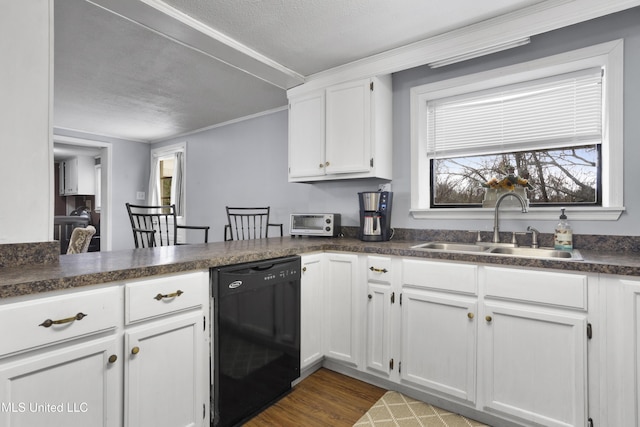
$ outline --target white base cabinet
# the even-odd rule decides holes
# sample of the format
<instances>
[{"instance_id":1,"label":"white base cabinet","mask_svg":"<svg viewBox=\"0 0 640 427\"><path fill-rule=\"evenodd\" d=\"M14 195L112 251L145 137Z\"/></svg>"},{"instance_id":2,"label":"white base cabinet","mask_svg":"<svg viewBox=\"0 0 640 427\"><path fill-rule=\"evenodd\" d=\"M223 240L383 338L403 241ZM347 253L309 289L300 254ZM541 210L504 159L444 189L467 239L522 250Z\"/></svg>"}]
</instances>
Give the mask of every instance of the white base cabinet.
<instances>
[{"instance_id":1,"label":"white base cabinet","mask_svg":"<svg viewBox=\"0 0 640 427\"><path fill-rule=\"evenodd\" d=\"M475 316L477 301L473 298L452 295L409 288L402 291L402 326L401 339L402 343L401 382L411 384L471 403L475 403L476 385L476 356L477 324Z\"/></svg>"},{"instance_id":2,"label":"white base cabinet","mask_svg":"<svg viewBox=\"0 0 640 427\"><path fill-rule=\"evenodd\" d=\"M130 329L125 334L125 348L128 352L125 367L125 402L126 426L136 427L173 426L189 426L202 425L206 412L206 408L202 387L198 386L204 379L208 379L209 373L203 369L203 313L197 312L175 316Z\"/></svg>"},{"instance_id":3,"label":"white base cabinet","mask_svg":"<svg viewBox=\"0 0 640 427\"><path fill-rule=\"evenodd\" d=\"M332 267L327 266L325 280L325 306L325 322L334 332L324 353L325 357L396 384L400 387L419 392L461 408L484 413L510 424L556 426L585 426L589 420L588 343L587 333L591 325L588 315L597 317L597 308L588 301L589 278L585 274L476 265L452 262L376 256L361 256L367 263L358 287L360 298L352 298L354 275L350 264L335 258ZM365 301L364 341L355 341L354 319L346 314L349 304L353 312L360 312L359 301ZM361 345L363 364L358 367L355 345Z\"/></svg>"},{"instance_id":4,"label":"white base cabinet","mask_svg":"<svg viewBox=\"0 0 640 427\"><path fill-rule=\"evenodd\" d=\"M413 260L404 260L402 276L402 318L401 341L402 350L401 381L440 394L474 404L476 396L477 328L477 267L472 265L459 265L440 262Z\"/></svg>"},{"instance_id":5,"label":"white base cabinet","mask_svg":"<svg viewBox=\"0 0 640 427\"><path fill-rule=\"evenodd\" d=\"M587 321L585 315L550 312L533 307L485 304L484 308L482 381L483 385L483 407L486 411L503 413L546 426L582 426L587 424L587 380L586 339Z\"/></svg>"},{"instance_id":6,"label":"white base cabinet","mask_svg":"<svg viewBox=\"0 0 640 427\"><path fill-rule=\"evenodd\" d=\"M480 378L483 385L483 410L510 415L523 420L548 426L585 426L588 420L587 345L588 324L587 315L588 304L587 300L588 280L586 275L544 271L523 270L498 267L482 267L481 274L484 293L483 314L480 329L480 348L482 372Z\"/></svg>"},{"instance_id":7,"label":"white base cabinet","mask_svg":"<svg viewBox=\"0 0 640 427\"><path fill-rule=\"evenodd\" d=\"M325 253L324 284L324 310L323 317L324 321L323 352L324 356L340 361L353 367L360 367L361 333L363 329L363 324L360 314L360 306L359 299L361 289L358 285L359 274L358 269L358 256L353 254L333 253Z\"/></svg>"},{"instance_id":8,"label":"white base cabinet","mask_svg":"<svg viewBox=\"0 0 640 427\"><path fill-rule=\"evenodd\" d=\"M0 423L3 427L40 426L80 427L91 426L120 427L161 426L165 427L209 426L209 275L208 270L164 276L122 284L116 283L88 290L66 291L52 297L46 294L15 302L10 299L0 300L0 333L13 338L0 342Z\"/></svg>"},{"instance_id":9,"label":"white base cabinet","mask_svg":"<svg viewBox=\"0 0 640 427\"><path fill-rule=\"evenodd\" d=\"M399 304L399 296L394 286L395 282L394 278L398 270L398 266L390 257L367 256L366 331L365 368L373 373L389 379L392 375L398 356L395 352L393 329L396 329L397 321L394 308Z\"/></svg>"},{"instance_id":10,"label":"white base cabinet","mask_svg":"<svg viewBox=\"0 0 640 427\"><path fill-rule=\"evenodd\" d=\"M323 278L323 273L324 265L322 253L303 255L301 259L302 272L301 277L301 348L300 352L301 364L301 371L307 368L322 359L323 355L322 337L323 335L323 287L324 283Z\"/></svg>"},{"instance_id":11,"label":"white base cabinet","mask_svg":"<svg viewBox=\"0 0 640 427\"><path fill-rule=\"evenodd\" d=\"M112 358L119 353L117 336L90 340L79 344L38 353L7 363L0 363L0 425L8 427L26 426L77 427L93 426L116 427L121 426L121 367Z\"/></svg>"}]
</instances>

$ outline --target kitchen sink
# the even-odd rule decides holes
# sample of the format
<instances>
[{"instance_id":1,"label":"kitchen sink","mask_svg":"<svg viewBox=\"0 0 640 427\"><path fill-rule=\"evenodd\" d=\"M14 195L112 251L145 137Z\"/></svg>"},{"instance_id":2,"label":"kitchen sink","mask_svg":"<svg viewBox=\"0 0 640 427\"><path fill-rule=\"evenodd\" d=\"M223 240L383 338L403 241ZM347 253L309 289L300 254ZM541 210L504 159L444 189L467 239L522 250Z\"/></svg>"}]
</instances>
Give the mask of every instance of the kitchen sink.
<instances>
[{"instance_id":1,"label":"kitchen sink","mask_svg":"<svg viewBox=\"0 0 640 427\"><path fill-rule=\"evenodd\" d=\"M450 242L444 242L437 241L433 242L428 242L412 246L411 249L432 250L455 252L483 254L486 255L495 255L547 259L579 261L583 260L578 250L566 251L556 250L552 248L543 248L515 247L508 244L501 243L496 244L481 242L477 244L472 243Z\"/></svg>"},{"instance_id":2,"label":"kitchen sink","mask_svg":"<svg viewBox=\"0 0 640 427\"><path fill-rule=\"evenodd\" d=\"M577 260L581 260L583 259L577 250L568 251L562 250L556 250L552 248L541 248L519 247L495 247L489 249L488 253L493 254L500 254L525 257L558 259Z\"/></svg>"},{"instance_id":3,"label":"kitchen sink","mask_svg":"<svg viewBox=\"0 0 640 427\"><path fill-rule=\"evenodd\" d=\"M484 247L473 244L465 243L438 242L429 242L410 247L413 249L428 249L448 251L461 252L482 252L487 250L487 247Z\"/></svg>"}]
</instances>

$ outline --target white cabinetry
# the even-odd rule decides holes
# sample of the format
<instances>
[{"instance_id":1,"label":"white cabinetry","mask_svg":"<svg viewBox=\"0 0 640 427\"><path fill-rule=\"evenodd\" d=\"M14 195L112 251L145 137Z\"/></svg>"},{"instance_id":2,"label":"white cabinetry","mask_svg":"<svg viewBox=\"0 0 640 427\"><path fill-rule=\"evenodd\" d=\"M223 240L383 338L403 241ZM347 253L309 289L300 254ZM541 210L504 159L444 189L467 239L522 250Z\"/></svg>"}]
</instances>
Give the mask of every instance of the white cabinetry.
<instances>
[{"instance_id":1,"label":"white cabinetry","mask_svg":"<svg viewBox=\"0 0 640 427\"><path fill-rule=\"evenodd\" d=\"M120 341L115 333L122 315L121 287L79 292L78 294L42 298L0 306L0 323L3 336L12 338L3 340L0 349L0 402L4 405L0 414L0 424L7 427L18 426L120 426L122 394L121 384Z\"/></svg>"},{"instance_id":2,"label":"white cabinetry","mask_svg":"<svg viewBox=\"0 0 640 427\"><path fill-rule=\"evenodd\" d=\"M602 420L594 425L627 426L640 426L640 279L636 277L630 277L603 275L600 278L601 298L607 303L604 307L605 312L602 317L606 320L604 325L605 329L598 335L603 337L602 346L603 350L600 362L602 367L601 372L602 389L600 393L601 399Z\"/></svg>"},{"instance_id":3,"label":"white cabinetry","mask_svg":"<svg viewBox=\"0 0 640 427\"><path fill-rule=\"evenodd\" d=\"M323 254L319 254L302 255L301 260L302 270L301 281L301 371L322 359L323 355L322 341L323 321Z\"/></svg>"},{"instance_id":4,"label":"white cabinetry","mask_svg":"<svg viewBox=\"0 0 640 427\"><path fill-rule=\"evenodd\" d=\"M325 174L325 94L324 90L289 99L289 181L321 179Z\"/></svg>"},{"instance_id":5,"label":"white cabinetry","mask_svg":"<svg viewBox=\"0 0 640 427\"><path fill-rule=\"evenodd\" d=\"M392 328L396 325L393 321L394 313L393 307L398 305L395 286L393 261L390 257L367 256L367 286L365 366L367 370L387 378L392 374L396 362L393 353L394 347L392 341Z\"/></svg>"},{"instance_id":6,"label":"white cabinetry","mask_svg":"<svg viewBox=\"0 0 640 427\"><path fill-rule=\"evenodd\" d=\"M59 166L59 191L60 195L95 195L95 158L88 156L77 156L75 157L60 161Z\"/></svg>"},{"instance_id":7,"label":"white cabinetry","mask_svg":"<svg viewBox=\"0 0 640 427\"><path fill-rule=\"evenodd\" d=\"M358 278L358 256L353 254L331 253L325 253L324 299L324 334L323 341L324 349L323 353L327 357L347 364L353 367L358 367L361 344L360 340L363 324L360 313Z\"/></svg>"},{"instance_id":8,"label":"white cabinetry","mask_svg":"<svg viewBox=\"0 0 640 427\"><path fill-rule=\"evenodd\" d=\"M289 111L289 181L307 181L374 177L391 179L392 151L392 100L391 75L344 83L308 93L298 93L295 89L289 93L290 102Z\"/></svg>"},{"instance_id":9,"label":"white cabinetry","mask_svg":"<svg viewBox=\"0 0 640 427\"><path fill-rule=\"evenodd\" d=\"M206 316L208 296L208 275L205 271L130 283L125 288L127 328L125 332L125 426L133 427L144 426L186 426L205 425L209 411L208 392L208 359L205 355L209 340L204 323Z\"/></svg>"},{"instance_id":10,"label":"white cabinetry","mask_svg":"<svg viewBox=\"0 0 640 427\"><path fill-rule=\"evenodd\" d=\"M67 291L57 296L40 296L15 302L10 299L0 300L0 332L11 339L0 340L0 425L8 427L27 426L162 426L173 427L209 425L209 361L208 304L209 298L208 271L172 275L81 291Z\"/></svg>"},{"instance_id":11,"label":"white cabinetry","mask_svg":"<svg viewBox=\"0 0 640 427\"><path fill-rule=\"evenodd\" d=\"M476 395L477 291L477 266L405 259L403 263L402 288L402 327L401 338L402 354L401 381L447 396L474 403Z\"/></svg>"},{"instance_id":12,"label":"white cabinetry","mask_svg":"<svg viewBox=\"0 0 640 427\"><path fill-rule=\"evenodd\" d=\"M485 290L481 331L482 401L484 410L510 415L530 422L548 426L587 426L587 276L580 274L568 274L555 272L519 270L514 268L484 267L482 273Z\"/></svg>"}]
</instances>

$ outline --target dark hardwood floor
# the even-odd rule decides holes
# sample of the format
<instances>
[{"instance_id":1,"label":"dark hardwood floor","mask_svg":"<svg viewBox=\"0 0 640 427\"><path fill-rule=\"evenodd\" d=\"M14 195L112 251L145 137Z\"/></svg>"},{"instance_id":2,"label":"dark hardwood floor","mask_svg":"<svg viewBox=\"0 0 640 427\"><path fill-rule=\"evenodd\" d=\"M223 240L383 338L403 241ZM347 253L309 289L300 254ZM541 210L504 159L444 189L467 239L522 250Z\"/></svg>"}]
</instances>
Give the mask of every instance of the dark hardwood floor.
<instances>
[{"instance_id":1,"label":"dark hardwood floor","mask_svg":"<svg viewBox=\"0 0 640 427\"><path fill-rule=\"evenodd\" d=\"M276 403L243 425L247 427L273 426L284 427L302 426L307 427L350 427L384 394L386 390L326 369L322 368L295 386L291 392Z\"/></svg>"}]
</instances>

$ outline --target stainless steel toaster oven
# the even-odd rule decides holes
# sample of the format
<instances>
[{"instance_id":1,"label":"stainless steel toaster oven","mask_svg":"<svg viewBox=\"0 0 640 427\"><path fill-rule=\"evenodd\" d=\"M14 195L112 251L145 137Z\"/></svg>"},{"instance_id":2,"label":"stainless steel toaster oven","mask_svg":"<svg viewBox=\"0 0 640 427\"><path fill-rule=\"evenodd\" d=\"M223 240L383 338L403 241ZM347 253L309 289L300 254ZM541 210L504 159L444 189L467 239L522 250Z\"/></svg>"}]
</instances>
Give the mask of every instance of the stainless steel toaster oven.
<instances>
[{"instance_id":1,"label":"stainless steel toaster oven","mask_svg":"<svg viewBox=\"0 0 640 427\"><path fill-rule=\"evenodd\" d=\"M340 214L330 213L321 213L317 214L303 213L298 213L290 215L290 236L327 236L329 237L336 236L340 233Z\"/></svg>"}]
</instances>

